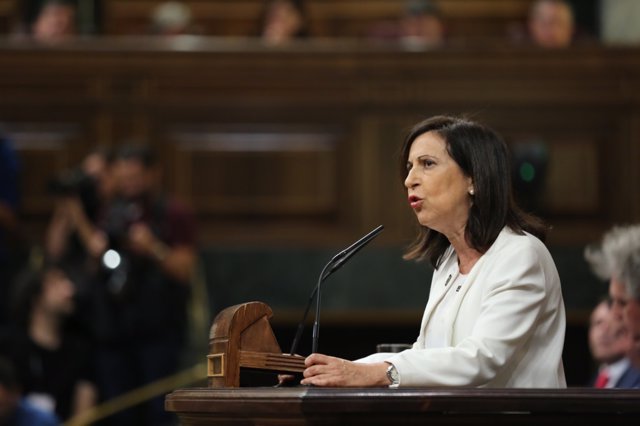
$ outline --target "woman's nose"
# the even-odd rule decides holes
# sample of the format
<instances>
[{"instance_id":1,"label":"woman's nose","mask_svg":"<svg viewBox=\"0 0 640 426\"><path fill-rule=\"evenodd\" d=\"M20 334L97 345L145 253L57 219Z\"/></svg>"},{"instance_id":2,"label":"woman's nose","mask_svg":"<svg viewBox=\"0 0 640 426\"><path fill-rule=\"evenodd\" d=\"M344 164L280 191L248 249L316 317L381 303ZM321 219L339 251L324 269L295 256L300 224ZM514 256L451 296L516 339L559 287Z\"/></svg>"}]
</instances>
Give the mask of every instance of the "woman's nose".
<instances>
[{"instance_id":1,"label":"woman's nose","mask_svg":"<svg viewBox=\"0 0 640 426\"><path fill-rule=\"evenodd\" d=\"M417 184L414 173L413 174L413 169L410 169L407 173L407 175L404 181L404 186L408 189L415 187Z\"/></svg>"}]
</instances>

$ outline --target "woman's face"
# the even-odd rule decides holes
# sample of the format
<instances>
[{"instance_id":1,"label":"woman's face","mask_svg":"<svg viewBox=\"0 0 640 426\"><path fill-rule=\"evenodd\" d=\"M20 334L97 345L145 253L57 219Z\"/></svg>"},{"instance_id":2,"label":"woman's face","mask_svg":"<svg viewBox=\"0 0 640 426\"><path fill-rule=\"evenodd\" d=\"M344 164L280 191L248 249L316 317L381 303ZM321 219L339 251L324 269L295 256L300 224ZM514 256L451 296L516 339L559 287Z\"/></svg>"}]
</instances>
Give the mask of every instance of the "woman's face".
<instances>
[{"instance_id":1,"label":"woman's face","mask_svg":"<svg viewBox=\"0 0 640 426\"><path fill-rule=\"evenodd\" d=\"M465 175L458 165L448 154L446 142L439 135L433 132L427 132L416 138L410 148L407 164L407 176L405 180L405 185L408 191L409 202L415 213L420 224L443 234L448 237L463 230L466 224L471 204L470 190L472 190L472 179Z\"/></svg>"},{"instance_id":2,"label":"woman's face","mask_svg":"<svg viewBox=\"0 0 640 426\"><path fill-rule=\"evenodd\" d=\"M282 42L294 37L303 25L303 20L300 14L290 1L280 0L273 1L268 9L266 22L264 30L264 37L267 41L274 42Z\"/></svg>"},{"instance_id":3,"label":"woman's face","mask_svg":"<svg viewBox=\"0 0 640 426\"><path fill-rule=\"evenodd\" d=\"M33 34L36 39L42 41L58 41L69 37L74 34L75 21L75 11L73 7L65 5L54 5L46 6L37 18L33 28Z\"/></svg>"},{"instance_id":4,"label":"woman's face","mask_svg":"<svg viewBox=\"0 0 640 426\"><path fill-rule=\"evenodd\" d=\"M46 273L44 277L43 288L41 299L43 306L47 311L60 315L68 315L72 313L75 306L74 301L75 289L74 285L66 275L65 273L57 269L52 269Z\"/></svg>"}]
</instances>

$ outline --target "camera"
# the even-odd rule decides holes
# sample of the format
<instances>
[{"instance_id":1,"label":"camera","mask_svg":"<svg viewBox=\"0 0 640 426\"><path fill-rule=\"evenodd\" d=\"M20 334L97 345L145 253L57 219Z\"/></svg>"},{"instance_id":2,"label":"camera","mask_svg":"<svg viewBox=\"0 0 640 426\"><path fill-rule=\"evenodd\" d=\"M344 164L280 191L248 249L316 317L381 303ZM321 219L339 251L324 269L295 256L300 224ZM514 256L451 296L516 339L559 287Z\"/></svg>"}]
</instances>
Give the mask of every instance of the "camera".
<instances>
[{"instance_id":1,"label":"camera","mask_svg":"<svg viewBox=\"0 0 640 426\"><path fill-rule=\"evenodd\" d=\"M49 181L47 189L49 193L57 197L75 197L79 198L84 211L88 218L93 222L96 220L100 206L97 182L95 178L87 174L81 168L74 168L62 172L54 178Z\"/></svg>"}]
</instances>

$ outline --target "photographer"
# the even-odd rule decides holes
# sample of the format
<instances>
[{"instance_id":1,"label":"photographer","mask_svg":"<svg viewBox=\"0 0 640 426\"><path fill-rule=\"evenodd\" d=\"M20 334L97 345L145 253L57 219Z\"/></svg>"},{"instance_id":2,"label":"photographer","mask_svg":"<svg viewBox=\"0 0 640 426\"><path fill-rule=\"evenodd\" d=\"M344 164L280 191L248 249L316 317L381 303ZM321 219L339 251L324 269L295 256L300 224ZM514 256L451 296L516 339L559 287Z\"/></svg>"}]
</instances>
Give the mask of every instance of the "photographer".
<instances>
[{"instance_id":1,"label":"photographer","mask_svg":"<svg viewBox=\"0 0 640 426\"><path fill-rule=\"evenodd\" d=\"M111 171L112 154L107 148L96 148L88 154L78 168L65 171L49 183L49 191L55 198L53 214L47 229L45 240L45 255L65 268L76 288L77 308L74 316L70 321L71 327L90 339L93 331L90 327L92 317L93 301L95 297L95 281L100 270L99 260L107 247L107 237L97 226L113 197L114 187Z\"/></svg>"},{"instance_id":2,"label":"photographer","mask_svg":"<svg viewBox=\"0 0 640 426\"><path fill-rule=\"evenodd\" d=\"M84 250L94 257L100 256L106 248L107 243L104 234L97 229L96 224L113 194L113 181L110 174L110 165L113 159L110 151L104 148L97 148L87 155L79 168L64 172L49 184L49 191L56 197L56 201L52 218L47 233L46 244L47 254L55 259L62 259L76 249ZM71 247L78 242L81 247Z\"/></svg>"},{"instance_id":3,"label":"photographer","mask_svg":"<svg viewBox=\"0 0 640 426\"><path fill-rule=\"evenodd\" d=\"M107 399L171 374L177 370L180 353L184 342L186 319L186 306L190 276L196 259L194 223L193 215L183 206L158 190L159 170L153 153L145 146L124 146L117 154L113 168L119 195L110 206L101 223L101 228L108 238L108 248L104 257L104 264L108 266L103 277L105 285L99 287L102 294L94 311L99 340L98 369L99 382L103 396ZM171 423L172 418L164 412L163 400L160 396L143 407L144 412L125 412L115 417L113 425L146 424L160 425Z\"/></svg>"}]
</instances>

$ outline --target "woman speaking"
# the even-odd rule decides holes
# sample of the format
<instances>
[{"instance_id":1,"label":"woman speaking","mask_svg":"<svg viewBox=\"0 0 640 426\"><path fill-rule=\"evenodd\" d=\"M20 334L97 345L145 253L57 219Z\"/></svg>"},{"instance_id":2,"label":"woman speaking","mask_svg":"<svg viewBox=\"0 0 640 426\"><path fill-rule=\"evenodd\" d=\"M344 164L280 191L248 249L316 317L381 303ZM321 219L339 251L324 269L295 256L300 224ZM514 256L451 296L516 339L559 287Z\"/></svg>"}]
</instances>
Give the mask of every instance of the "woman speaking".
<instances>
[{"instance_id":1,"label":"woman speaking","mask_svg":"<svg viewBox=\"0 0 640 426\"><path fill-rule=\"evenodd\" d=\"M396 354L378 354L353 362L316 353L307 357L302 384L321 386L389 386L393 387L440 386L544 388L566 387L561 357L564 343L565 315L559 277L551 256L543 243L546 227L540 220L525 213L516 206L512 193L508 150L501 138L492 130L477 123L454 117L440 116L425 120L414 127L404 142L401 161L408 201L420 225L420 232L404 258L429 261L435 269L418 339L412 348Z\"/></svg>"}]
</instances>

